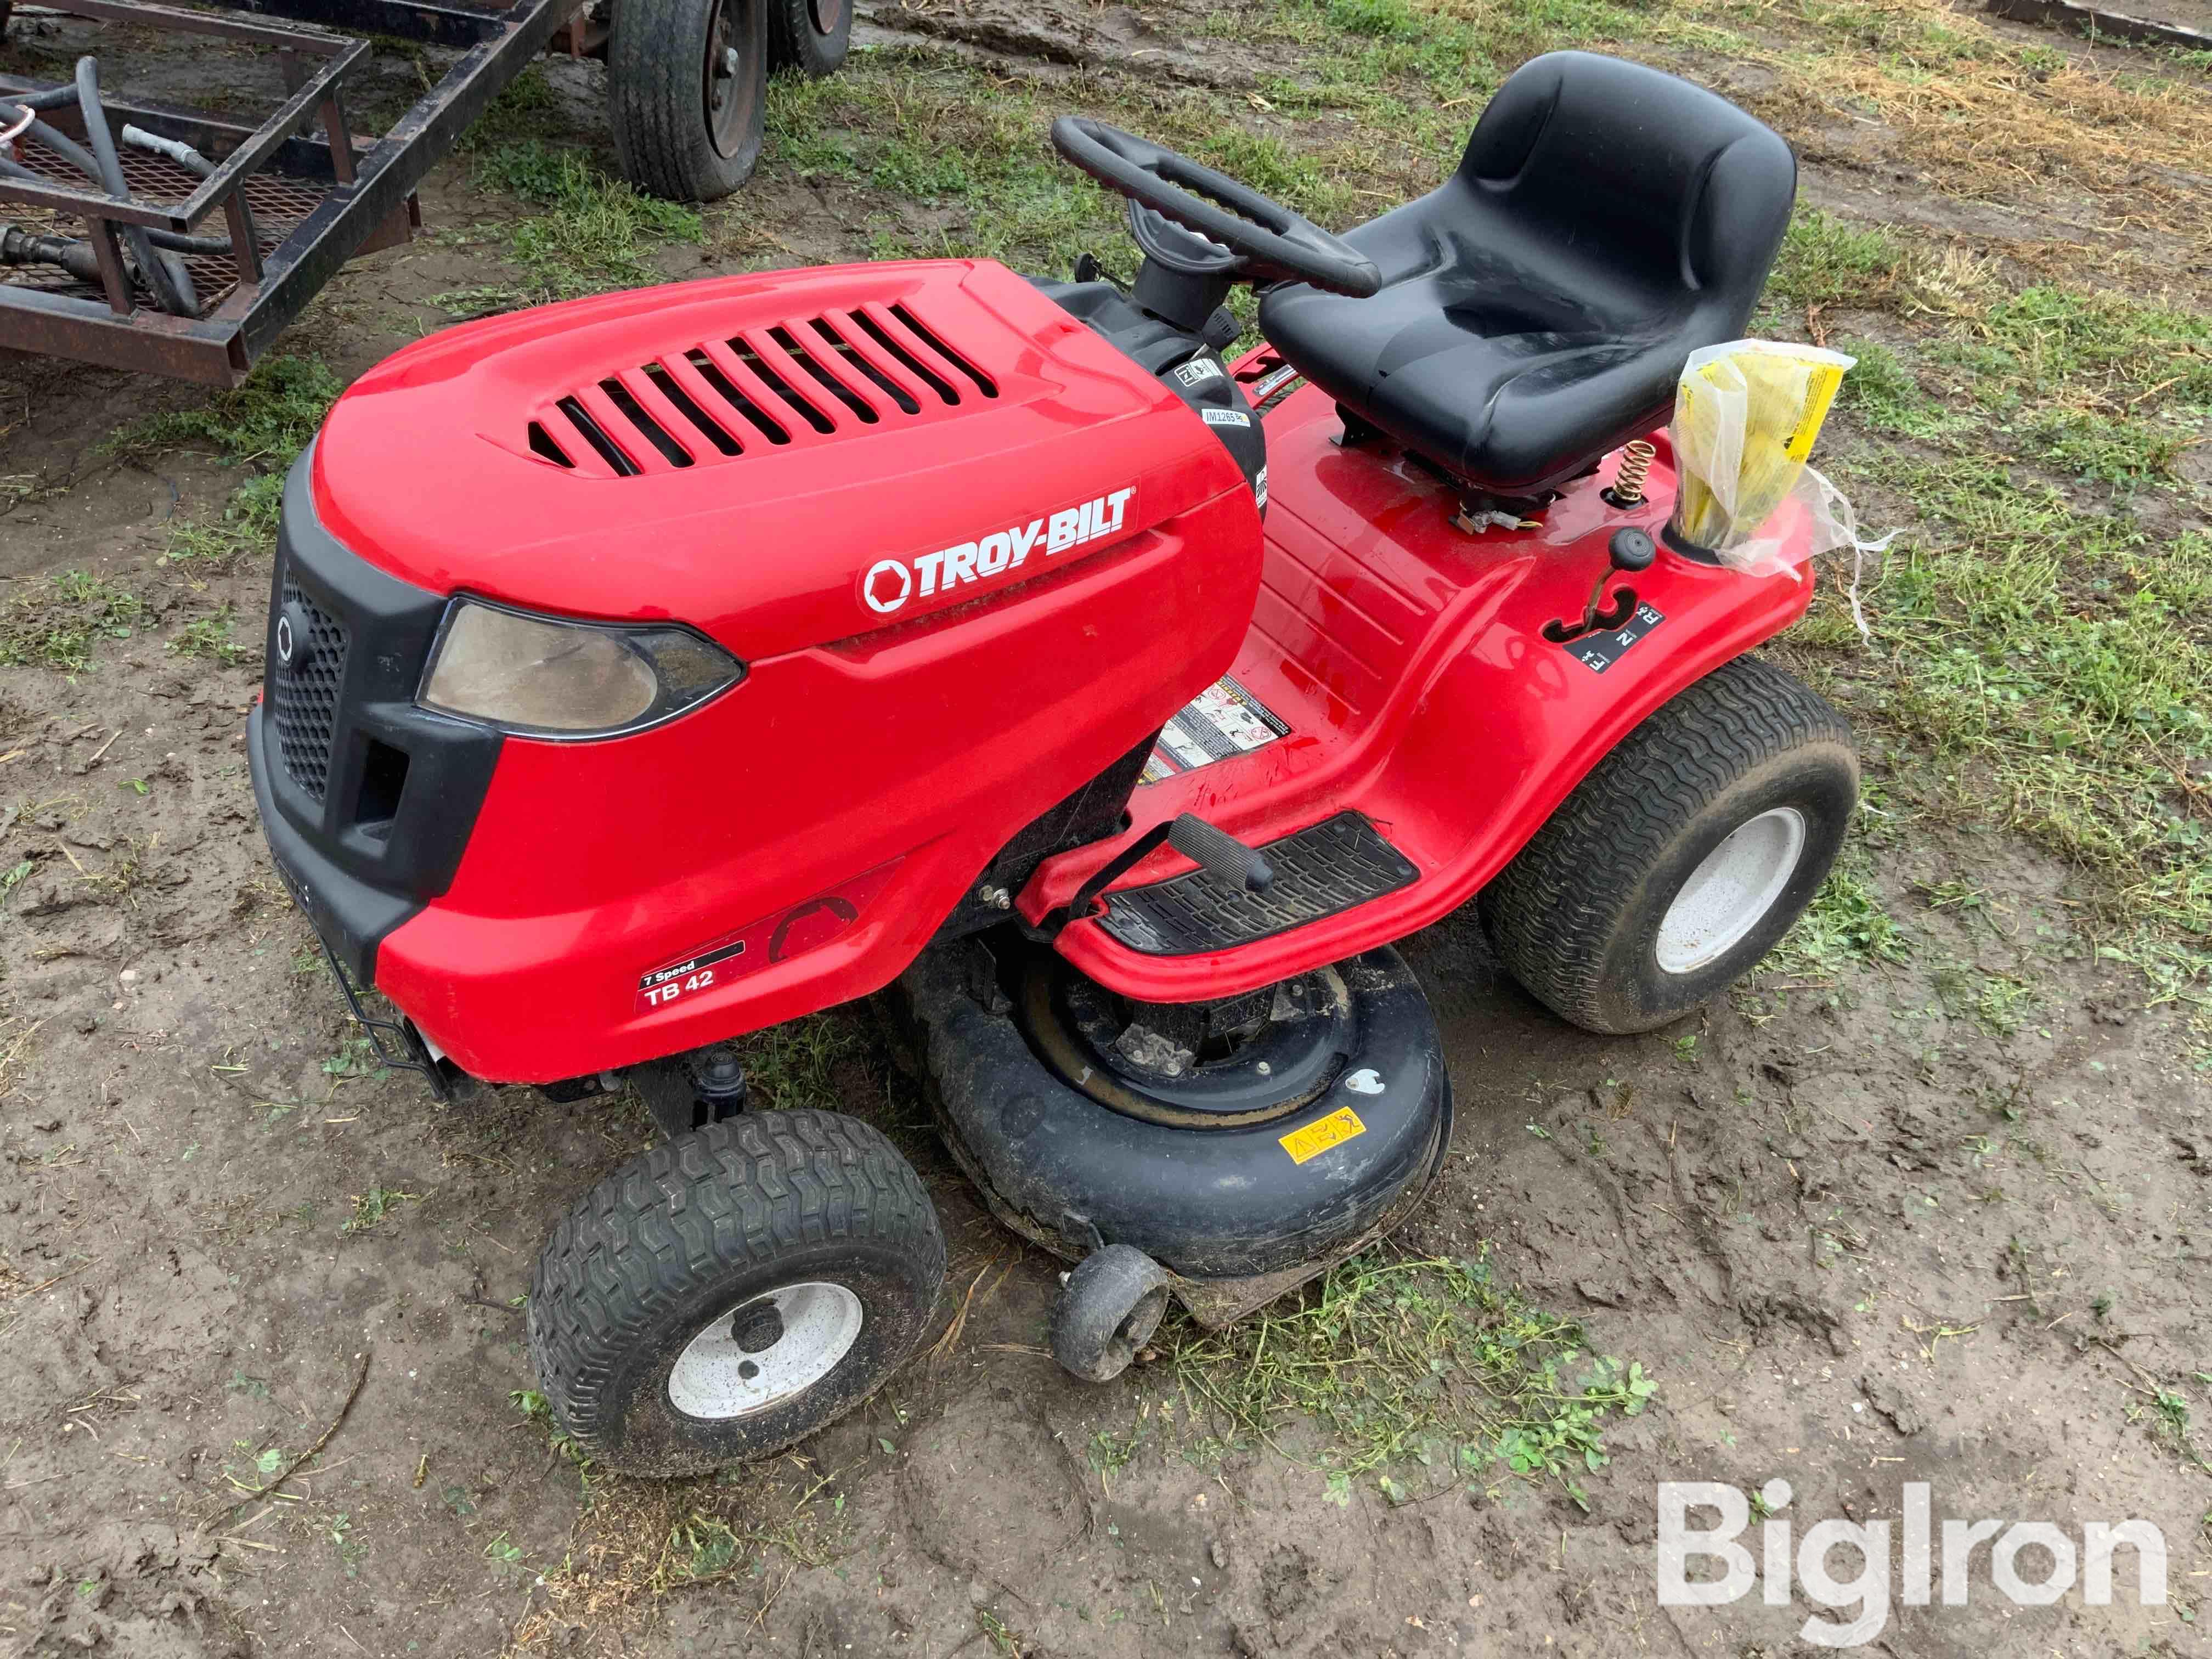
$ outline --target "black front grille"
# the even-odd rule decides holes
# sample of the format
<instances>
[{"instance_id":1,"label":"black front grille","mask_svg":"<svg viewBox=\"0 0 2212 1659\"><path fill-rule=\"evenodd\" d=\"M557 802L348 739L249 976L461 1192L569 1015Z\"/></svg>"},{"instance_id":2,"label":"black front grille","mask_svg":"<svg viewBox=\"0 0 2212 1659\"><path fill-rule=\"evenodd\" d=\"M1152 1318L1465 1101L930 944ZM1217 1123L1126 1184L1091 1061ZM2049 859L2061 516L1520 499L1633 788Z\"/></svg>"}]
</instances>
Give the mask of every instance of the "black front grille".
<instances>
[{"instance_id":1,"label":"black front grille","mask_svg":"<svg viewBox=\"0 0 2212 1659\"><path fill-rule=\"evenodd\" d=\"M314 799L321 800L327 787L332 738L349 644L348 629L287 577L281 587L280 616L292 618L295 630L304 620L304 639L294 641L294 666L272 659L268 680L268 696L284 765L293 781Z\"/></svg>"}]
</instances>

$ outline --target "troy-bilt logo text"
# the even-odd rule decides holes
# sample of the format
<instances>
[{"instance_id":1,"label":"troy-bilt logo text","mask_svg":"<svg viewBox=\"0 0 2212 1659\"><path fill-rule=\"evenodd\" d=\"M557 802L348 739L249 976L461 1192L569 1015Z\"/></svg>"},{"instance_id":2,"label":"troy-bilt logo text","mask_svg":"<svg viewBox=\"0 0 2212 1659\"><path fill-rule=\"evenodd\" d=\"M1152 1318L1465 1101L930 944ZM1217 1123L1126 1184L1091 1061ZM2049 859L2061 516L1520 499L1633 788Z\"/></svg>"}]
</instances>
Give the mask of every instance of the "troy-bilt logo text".
<instances>
[{"instance_id":1,"label":"troy-bilt logo text","mask_svg":"<svg viewBox=\"0 0 2212 1659\"><path fill-rule=\"evenodd\" d=\"M1121 530L1135 487L1128 486L1080 504L906 561L890 557L871 566L861 580L861 595L867 606L879 616L896 612L915 596L923 598L1020 568L1034 550L1054 556Z\"/></svg>"},{"instance_id":2,"label":"troy-bilt logo text","mask_svg":"<svg viewBox=\"0 0 2212 1659\"><path fill-rule=\"evenodd\" d=\"M1838 1649L1861 1646L1877 1637L1888 1623L1893 1594L1906 1607L1928 1607L1938 1594L1943 1607L1964 1607L1981 1588L1972 1582L1977 1547L1987 1543L1986 1582L2014 1606L2050 1606L2080 1583L2085 1606L2110 1606L2113 1598L2116 1551L2124 1546L2135 1554L2135 1598L2144 1606L2166 1602L2166 1547L2160 1528L2147 1520L2085 1523L2079 1541L2050 1522L1942 1518L1939 1532L1933 1522L1928 1482L1903 1486L1900 1561L1893 1568L1890 1521L1821 1519L1806 1528L1792 1557L1792 1521L1781 1516L1794 1495L1789 1481L1777 1478L1761 1487L1760 1565L1738 1540L1750 1525L1751 1501L1735 1486L1713 1482L1660 1482L1656 1566L1659 1603L1669 1607L1725 1605L1743 1599L1763 1576L1763 1601L1771 1607L1791 1605L1791 1570L1808 1600L1839 1615L1809 1617L1797 1633L1812 1646ZM1840 1546L1858 1558L1856 1576L1840 1579L1832 1570L1832 1555ZM1719 1576L1690 1577L1688 1563L1698 1556L1720 1564ZM1716 1510L1717 1525L1692 1528L1686 1518L1692 1508Z\"/></svg>"}]
</instances>

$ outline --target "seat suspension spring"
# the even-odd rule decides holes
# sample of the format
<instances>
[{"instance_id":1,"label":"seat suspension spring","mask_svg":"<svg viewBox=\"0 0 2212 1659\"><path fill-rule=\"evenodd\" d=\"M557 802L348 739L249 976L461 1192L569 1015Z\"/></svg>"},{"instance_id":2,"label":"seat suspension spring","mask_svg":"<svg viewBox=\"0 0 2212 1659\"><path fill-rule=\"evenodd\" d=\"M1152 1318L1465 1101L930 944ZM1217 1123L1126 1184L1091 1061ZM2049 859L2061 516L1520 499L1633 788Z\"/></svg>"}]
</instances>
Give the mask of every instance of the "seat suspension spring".
<instances>
[{"instance_id":1,"label":"seat suspension spring","mask_svg":"<svg viewBox=\"0 0 2212 1659\"><path fill-rule=\"evenodd\" d=\"M1613 506L1623 508L1641 505L1644 498L1644 485L1656 455L1656 447L1645 440L1634 440L1624 446L1614 480L1606 493Z\"/></svg>"}]
</instances>

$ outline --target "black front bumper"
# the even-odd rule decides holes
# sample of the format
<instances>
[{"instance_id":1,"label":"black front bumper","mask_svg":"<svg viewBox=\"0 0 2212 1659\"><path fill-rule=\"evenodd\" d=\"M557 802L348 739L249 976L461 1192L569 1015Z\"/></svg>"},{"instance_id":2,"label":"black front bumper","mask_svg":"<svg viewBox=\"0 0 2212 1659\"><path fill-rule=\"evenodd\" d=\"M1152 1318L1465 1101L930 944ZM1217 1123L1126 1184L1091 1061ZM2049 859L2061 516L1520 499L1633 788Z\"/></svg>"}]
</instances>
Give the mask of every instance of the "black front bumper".
<instances>
[{"instance_id":1,"label":"black front bumper","mask_svg":"<svg viewBox=\"0 0 2212 1659\"><path fill-rule=\"evenodd\" d=\"M413 700L449 598L392 578L347 550L317 522L310 490L313 447L295 465L286 481L268 619L264 696L248 717L248 760L258 807L276 869L338 959L362 986L372 985L380 941L450 886L490 782L503 738L494 729L420 709Z\"/></svg>"}]
</instances>

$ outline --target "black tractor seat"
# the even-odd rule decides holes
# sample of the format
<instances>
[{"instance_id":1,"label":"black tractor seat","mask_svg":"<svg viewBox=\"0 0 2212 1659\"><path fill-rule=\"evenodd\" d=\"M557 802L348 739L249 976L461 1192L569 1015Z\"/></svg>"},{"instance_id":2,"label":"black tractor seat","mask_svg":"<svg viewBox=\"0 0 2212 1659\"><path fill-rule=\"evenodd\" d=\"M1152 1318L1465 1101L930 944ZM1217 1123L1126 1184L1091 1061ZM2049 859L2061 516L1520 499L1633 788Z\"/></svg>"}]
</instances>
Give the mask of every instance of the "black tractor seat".
<instances>
[{"instance_id":1,"label":"black tractor seat","mask_svg":"<svg viewBox=\"0 0 2212 1659\"><path fill-rule=\"evenodd\" d=\"M1347 233L1343 239L1376 264L1385 284L1371 299L1342 298L1299 283L1269 291L1258 313L1267 340L1347 410L1475 489L1498 495L1527 495L1557 486L1663 416L1688 353L1742 335L1786 228L1796 191L1795 157L1775 132L1716 94L1642 64L1565 51L1534 58L1513 75L1481 114L1455 174L1432 193Z\"/></svg>"}]
</instances>

